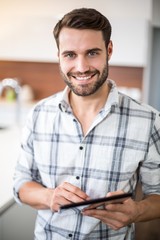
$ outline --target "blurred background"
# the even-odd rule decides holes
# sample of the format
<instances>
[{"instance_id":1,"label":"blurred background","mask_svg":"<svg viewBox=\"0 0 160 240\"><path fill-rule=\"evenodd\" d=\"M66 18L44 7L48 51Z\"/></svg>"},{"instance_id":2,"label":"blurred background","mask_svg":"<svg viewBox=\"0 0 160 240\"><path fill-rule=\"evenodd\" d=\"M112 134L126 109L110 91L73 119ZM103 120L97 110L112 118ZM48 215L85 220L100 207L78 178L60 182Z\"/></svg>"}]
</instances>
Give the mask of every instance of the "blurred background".
<instances>
[{"instance_id":1,"label":"blurred background","mask_svg":"<svg viewBox=\"0 0 160 240\"><path fill-rule=\"evenodd\" d=\"M119 1L113 0L101 0L98 2L95 0L82 1L72 0L67 1L61 0L57 1L53 0L36 0L32 1L8 0L0 0L0 25L1 29L0 34L0 81L7 77L18 79L21 86L27 85L31 88L34 99L38 100L64 88L64 84L59 75L58 66L57 51L52 32L57 21L67 12L74 8L83 7L94 7L108 17L113 27L112 38L114 46L114 50L112 58L110 62L110 77L116 81L119 87L123 87L122 90L145 102L150 104L159 109L160 109L160 98L157 90L160 84L157 78L159 69L159 60L160 52L159 48L160 38L159 36L160 20L159 0L123 0Z\"/></svg>"},{"instance_id":2,"label":"blurred background","mask_svg":"<svg viewBox=\"0 0 160 240\"><path fill-rule=\"evenodd\" d=\"M21 130L29 111L36 102L63 89L65 85L59 73L56 45L53 36L53 29L57 21L67 12L74 8L85 7L95 8L101 12L110 20L112 27L112 38L114 49L112 58L110 64L109 78L115 80L118 86L121 91L140 101L142 101L160 110L160 69L159 65L160 61L160 1L158 0L94 0L57 0L23 0L0 0L0 145L0 240L28 240L33 239L33 231L36 212L26 206L20 207L15 204L12 195L12 181L15 164L17 160L20 143ZM137 225L137 240L156 240L160 239L159 228L159 220L144 224Z\"/></svg>"}]
</instances>

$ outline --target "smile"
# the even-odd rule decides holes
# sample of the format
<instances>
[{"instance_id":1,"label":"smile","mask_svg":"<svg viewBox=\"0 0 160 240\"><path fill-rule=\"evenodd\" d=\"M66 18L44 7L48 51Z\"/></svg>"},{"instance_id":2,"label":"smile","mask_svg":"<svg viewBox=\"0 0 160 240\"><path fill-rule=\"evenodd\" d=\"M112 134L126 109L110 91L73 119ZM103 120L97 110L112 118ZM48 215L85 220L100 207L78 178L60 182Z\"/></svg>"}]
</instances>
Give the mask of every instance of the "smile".
<instances>
[{"instance_id":1,"label":"smile","mask_svg":"<svg viewBox=\"0 0 160 240\"><path fill-rule=\"evenodd\" d=\"M89 80L97 74L95 72L93 75L85 76L87 75L82 76L84 75L78 76L71 76L74 78L79 81L85 81Z\"/></svg>"}]
</instances>

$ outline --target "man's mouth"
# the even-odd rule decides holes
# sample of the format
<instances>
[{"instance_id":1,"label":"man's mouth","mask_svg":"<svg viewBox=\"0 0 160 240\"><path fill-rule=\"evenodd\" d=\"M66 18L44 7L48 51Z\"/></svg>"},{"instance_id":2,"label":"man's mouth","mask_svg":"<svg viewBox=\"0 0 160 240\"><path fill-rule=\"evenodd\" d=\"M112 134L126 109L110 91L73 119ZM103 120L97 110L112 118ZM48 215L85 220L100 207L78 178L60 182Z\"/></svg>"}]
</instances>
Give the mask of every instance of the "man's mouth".
<instances>
[{"instance_id":1,"label":"man's mouth","mask_svg":"<svg viewBox=\"0 0 160 240\"><path fill-rule=\"evenodd\" d=\"M88 74L86 75L76 75L72 74L69 76L71 76L75 79L79 81L87 81L94 77L97 73L98 72L95 72L89 75Z\"/></svg>"},{"instance_id":2,"label":"man's mouth","mask_svg":"<svg viewBox=\"0 0 160 240\"><path fill-rule=\"evenodd\" d=\"M81 81L85 81L91 79L92 76L73 76L76 80Z\"/></svg>"}]
</instances>

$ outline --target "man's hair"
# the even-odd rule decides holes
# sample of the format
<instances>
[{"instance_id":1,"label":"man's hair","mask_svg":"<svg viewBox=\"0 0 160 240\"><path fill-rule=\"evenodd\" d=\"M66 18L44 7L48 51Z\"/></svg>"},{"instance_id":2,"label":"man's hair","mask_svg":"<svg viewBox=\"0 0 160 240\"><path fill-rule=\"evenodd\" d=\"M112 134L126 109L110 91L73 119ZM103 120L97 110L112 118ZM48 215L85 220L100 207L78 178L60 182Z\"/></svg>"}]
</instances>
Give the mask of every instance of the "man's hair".
<instances>
[{"instance_id":1,"label":"man's hair","mask_svg":"<svg viewBox=\"0 0 160 240\"><path fill-rule=\"evenodd\" d=\"M106 48L108 47L108 44L110 40L111 34L111 25L109 21L106 17L96 10L91 8L81 8L79 9L75 9L68 13L64 15L62 19L58 21L58 22L55 27L53 32L58 49L59 49L59 36L60 32L64 27L76 29L81 29L79 30L85 29L89 29L93 30L102 31L103 38L105 42Z\"/></svg>"}]
</instances>

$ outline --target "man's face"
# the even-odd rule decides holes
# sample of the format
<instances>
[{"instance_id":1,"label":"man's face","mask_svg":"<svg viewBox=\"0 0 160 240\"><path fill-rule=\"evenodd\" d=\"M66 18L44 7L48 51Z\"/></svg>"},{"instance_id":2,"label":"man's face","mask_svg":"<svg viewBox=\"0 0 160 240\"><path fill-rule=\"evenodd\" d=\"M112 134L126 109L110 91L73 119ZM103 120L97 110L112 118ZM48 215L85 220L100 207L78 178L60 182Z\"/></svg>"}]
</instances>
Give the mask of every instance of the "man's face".
<instances>
[{"instance_id":1,"label":"man's face","mask_svg":"<svg viewBox=\"0 0 160 240\"><path fill-rule=\"evenodd\" d=\"M107 51L103 37L101 31L89 30L90 29L80 30L68 28L63 28L60 33L59 38L59 57L61 73L63 77L65 82L69 87L76 95L83 96L88 96L98 91L106 80L108 76L108 59L110 58L112 51L112 44L110 43Z\"/></svg>"}]
</instances>

